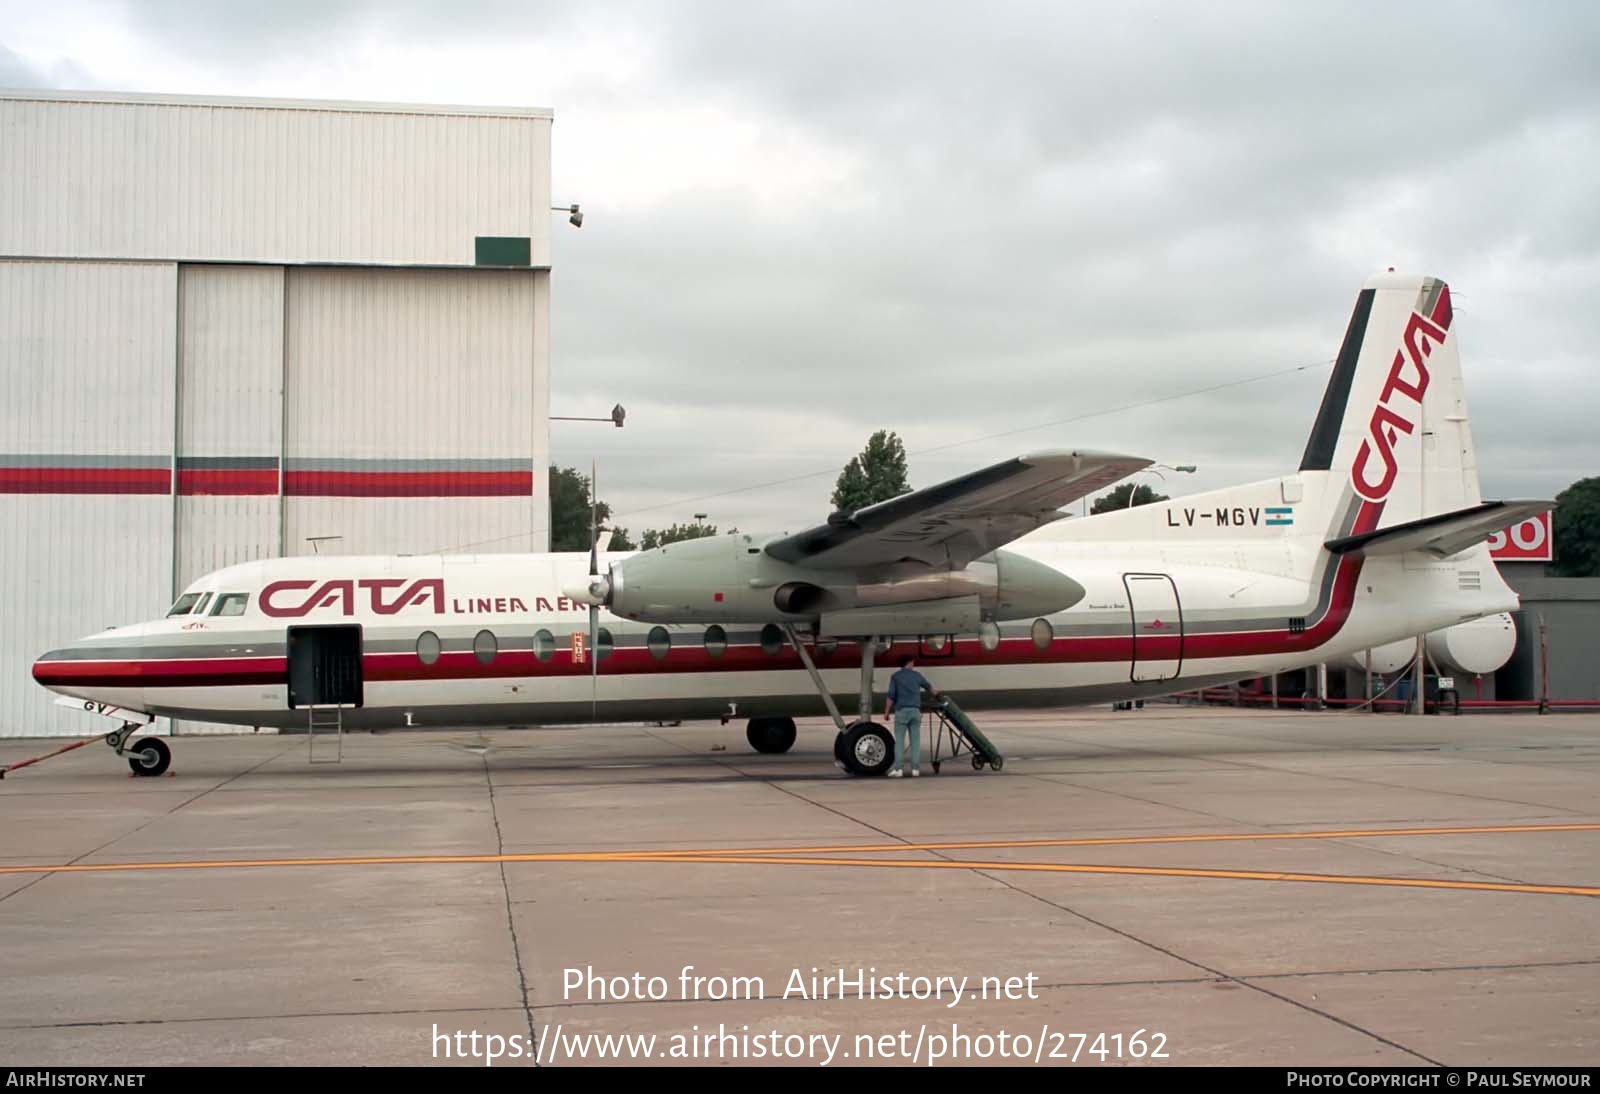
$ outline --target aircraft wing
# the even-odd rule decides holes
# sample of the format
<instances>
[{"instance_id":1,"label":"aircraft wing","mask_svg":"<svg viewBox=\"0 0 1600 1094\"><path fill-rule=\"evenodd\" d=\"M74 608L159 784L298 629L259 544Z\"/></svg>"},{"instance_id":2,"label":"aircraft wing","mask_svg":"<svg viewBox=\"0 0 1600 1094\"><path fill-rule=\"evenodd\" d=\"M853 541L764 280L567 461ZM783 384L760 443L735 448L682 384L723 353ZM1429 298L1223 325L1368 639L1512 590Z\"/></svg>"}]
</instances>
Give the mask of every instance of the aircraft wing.
<instances>
[{"instance_id":1,"label":"aircraft wing","mask_svg":"<svg viewBox=\"0 0 1600 1094\"><path fill-rule=\"evenodd\" d=\"M1060 508L1113 484L1154 462L1141 458L1087 451L1045 451L1021 456L966 475L848 513L834 513L825 524L768 543L764 549L772 557L807 568L850 570L913 560L933 567L957 569L999 547L1065 515Z\"/></svg>"},{"instance_id":2,"label":"aircraft wing","mask_svg":"<svg viewBox=\"0 0 1600 1094\"><path fill-rule=\"evenodd\" d=\"M1549 501L1490 501L1473 507L1408 522L1389 528L1328 541L1325 545L1330 552L1337 554L1349 553L1370 556L1399 554L1411 551L1423 551L1444 559L1487 539L1498 531L1554 508L1554 503Z\"/></svg>"}]
</instances>

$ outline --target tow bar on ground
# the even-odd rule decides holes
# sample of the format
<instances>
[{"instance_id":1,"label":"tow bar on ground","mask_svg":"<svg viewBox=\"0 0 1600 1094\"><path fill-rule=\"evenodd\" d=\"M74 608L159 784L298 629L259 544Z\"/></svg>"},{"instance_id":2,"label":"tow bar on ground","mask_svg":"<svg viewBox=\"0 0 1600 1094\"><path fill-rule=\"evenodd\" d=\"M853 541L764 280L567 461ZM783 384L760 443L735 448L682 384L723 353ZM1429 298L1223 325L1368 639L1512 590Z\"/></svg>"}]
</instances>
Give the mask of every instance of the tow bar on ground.
<instances>
[{"instance_id":1,"label":"tow bar on ground","mask_svg":"<svg viewBox=\"0 0 1600 1094\"><path fill-rule=\"evenodd\" d=\"M141 726L127 722L121 728L110 733L73 742L46 754L0 767L0 781L9 773L101 740L112 748L117 755L127 758L133 776L157 776L168 772L172 754L165 742L156 737L144 737L135 746L129 747L129 739Z\"/></svg>"},{"instance_id":2,"label":"tow bar on ground","mask_svg":"<svg viewBox=\"0 0 1600 1094\"><path fill-rule=\"evenodd\" d=\"M103 739L98 736L83 740L77 741L49 753L0 767L0 779L4 779L6 775L12 771L32 765L74 749Z\"/></svg>"}]
</instances>

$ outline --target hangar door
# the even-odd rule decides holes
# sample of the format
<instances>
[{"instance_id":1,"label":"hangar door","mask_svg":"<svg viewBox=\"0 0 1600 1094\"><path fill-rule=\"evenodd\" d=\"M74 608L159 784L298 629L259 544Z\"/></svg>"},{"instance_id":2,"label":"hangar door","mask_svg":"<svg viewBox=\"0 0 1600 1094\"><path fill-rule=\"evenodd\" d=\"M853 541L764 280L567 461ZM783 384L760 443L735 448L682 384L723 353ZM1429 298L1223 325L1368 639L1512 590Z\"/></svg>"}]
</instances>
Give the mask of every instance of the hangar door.
<instances>
[{"instance_id":1,"label":"hangar door","mask_svg":"<svg viewBox=\"0 0 1600 1094\"><path fill-rule=\"evenodd\" d=\"M1131 679L1136 682L1168 680L1177 676L1182 664L1183 636L1181 609L1175 584L1167 574L1124 574L1124 582L1129 598L1132 627Z\"/></svg>"}]
</instances>

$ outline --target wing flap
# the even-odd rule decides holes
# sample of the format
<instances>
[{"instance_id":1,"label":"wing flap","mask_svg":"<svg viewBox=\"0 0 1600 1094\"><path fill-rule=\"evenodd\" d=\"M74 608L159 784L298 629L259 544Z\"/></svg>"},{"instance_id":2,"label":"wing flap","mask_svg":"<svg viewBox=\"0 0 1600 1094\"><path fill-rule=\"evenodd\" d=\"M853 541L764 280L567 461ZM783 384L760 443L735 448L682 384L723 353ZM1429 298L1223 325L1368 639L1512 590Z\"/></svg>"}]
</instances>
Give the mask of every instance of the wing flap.
<instances>
[{"instance_id":1,"label":"wing flap","mask_svg":"<svg viewBox=\"0 0 1600 1094\"><path fill-rule=\"evenodd\" d=\"M1553 501L1494 501L1464 509L1428 517L1387 528L1328 541L1325 545L1334 554L1391 555L1419 551L1443 558L1456 554L1485 540L1497 532L1530 517L1546 512L1554 507Z\"/></svg>"},{"instance_id":2,"label":"wing flap","mask_svg":"<svg viewBox=\"0 0 1600 1094\"><path fill-rule=\"evenodd\" d=\"M766 544L768 555L797 565L818 568L860 568L914 560L930 566L959 568L999 547L1064 516L1061 507L1111 485L1153 462L1142 458L1087 451L1048 451L1025 455L849 513L835 513L827 523Z\"/></svg>"}]
</instances>

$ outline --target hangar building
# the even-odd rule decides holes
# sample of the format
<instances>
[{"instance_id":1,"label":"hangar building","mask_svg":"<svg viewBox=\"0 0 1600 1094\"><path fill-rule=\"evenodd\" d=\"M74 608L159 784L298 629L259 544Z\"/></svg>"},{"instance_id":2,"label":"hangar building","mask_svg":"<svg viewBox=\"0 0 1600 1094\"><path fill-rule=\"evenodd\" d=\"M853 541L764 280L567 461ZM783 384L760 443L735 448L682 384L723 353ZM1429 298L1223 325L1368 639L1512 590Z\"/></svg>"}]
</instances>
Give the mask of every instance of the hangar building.
<instances>
[{"instance_id":1,"label":"hangar building","mask_svg":"<svg viewBox=\"0 0 1600 1094\"><path fill-rule=\"evenodd\" d=\"M500 551L547 550L551 113L546 110L28 92L0 92L0 141L8 161L0 186L0 584L0 736L86 735L115 727L54 704L28 671L38 653L104 627L159 616L194 576L239 561L307 553L422 553L475 543Z\"/></svg>"}]
</instances>

